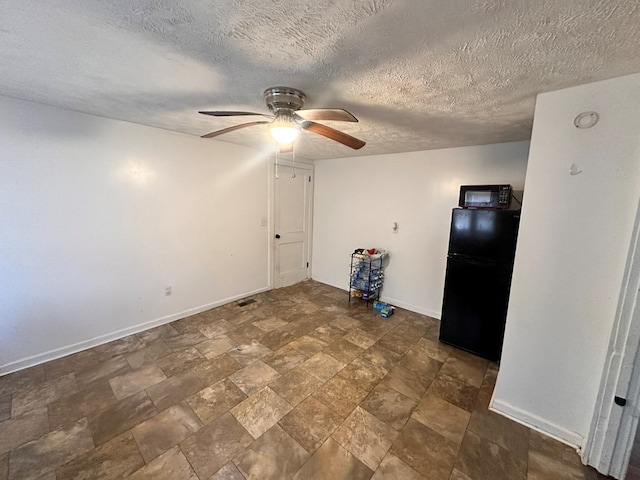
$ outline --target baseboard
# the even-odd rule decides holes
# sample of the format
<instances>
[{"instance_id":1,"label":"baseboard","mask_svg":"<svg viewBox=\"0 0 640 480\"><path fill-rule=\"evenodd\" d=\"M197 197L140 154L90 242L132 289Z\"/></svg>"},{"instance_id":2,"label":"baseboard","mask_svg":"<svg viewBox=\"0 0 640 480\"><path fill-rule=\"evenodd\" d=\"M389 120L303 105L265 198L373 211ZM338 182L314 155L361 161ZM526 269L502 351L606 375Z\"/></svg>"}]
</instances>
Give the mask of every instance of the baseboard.
<instances>
[{"instance_id":1,"label":"baseboard","mask_svg":"<svg viewBox=\"0 0 640 480\"><path fill-rule=\"evenodd\" d=\"M417 313L431 317L440 320L441 312L437 312L414 305L389 297L382 295L381 300L395 306Z\"/></svg>"},{"instance_id":2,"label":"baseboard","mask_svg":"<svg viewBox=\"0 0 640 480\"><path fill-rule=\"evenodd\" d=\"M381 300L390 304L410 311L428 316L439 320L442 313L430 310L411 304L389 297L382 295ZM318 282L326 284L345 291L349 290L342 284L339 285L325 278L312 275L312 279Z\"/></svg>"},{"instance_id":3,"label":"baseboard","mask_svg":"<svg viewBox=\"0 0 640 480\"><path fill-rule=\"evenodd\" d=\"M551 437L575 449L579 453L584 443L584 438L577 433L555 424L551 423L532 413L524 411L507 403L496 399L492 399L489 409L525 426Z\"/></svg>"},{"instance_id":4,"label":"baseboard","mask_svg":"<svg viewBox=\"0 0 640 480\"><path fill-rule=\"evenodd\" d=\"M91 339L11 362L7 364L0 366L0 376L34 366L72 354L134 334L168 323L223 305L233 302L237 300L268 291L271 287L265 287L253 291L244 293L172 314L146 322L95 337Z\"/></svg>"},{"instance_id":5,"label":"baseboard","mask_svg":"<svg viewBox=\"0 0 640 480\"><path fill-rule=\"evenodd\" d=\"M344 291L348 291L348 287L347 289L344 284L340 283L341 284L337 284L328 279L314 275L312 273L312 280L340 289Z\"/></svg>"}]
</instances>

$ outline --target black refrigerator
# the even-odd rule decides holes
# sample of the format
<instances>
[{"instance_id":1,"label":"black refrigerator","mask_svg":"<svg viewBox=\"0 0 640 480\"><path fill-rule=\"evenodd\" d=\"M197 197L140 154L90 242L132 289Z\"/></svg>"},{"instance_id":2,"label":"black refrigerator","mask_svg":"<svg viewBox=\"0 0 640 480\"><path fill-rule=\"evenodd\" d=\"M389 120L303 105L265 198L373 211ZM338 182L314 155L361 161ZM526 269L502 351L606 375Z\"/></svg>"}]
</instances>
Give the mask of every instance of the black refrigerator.
<instances>
[{"instance_id":1,"label":"black refrigerator","mask_svg":"<svg viewBox=\"0 0 640 480\"><path fill-rule=\"evenodd\" d=\"M498 210L453 208L439 339L443 342L494 361L499 361L502 347L518 229L520 210Z\"/></svg>"}]
</instances>

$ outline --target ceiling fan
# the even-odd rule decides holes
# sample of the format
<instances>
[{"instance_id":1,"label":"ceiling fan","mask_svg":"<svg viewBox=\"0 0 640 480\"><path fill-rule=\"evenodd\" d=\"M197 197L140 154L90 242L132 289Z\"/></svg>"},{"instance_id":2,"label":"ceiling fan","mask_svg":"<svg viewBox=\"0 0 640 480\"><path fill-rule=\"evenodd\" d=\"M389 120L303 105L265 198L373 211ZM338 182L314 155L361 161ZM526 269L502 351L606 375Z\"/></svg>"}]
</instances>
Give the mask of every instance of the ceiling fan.
<instances>
[{"instance_id":1,"label":"ceiling fan","mask_svg":"<svg viewBox=\"0 0 640 480\"><path fill-rule=\"evenodd\" d=\"M269 119L244 123L212 132L202 136L202 138L211 138L243 128L266 123L272 136L280 146L280 151L287 151L282 146L291 145L301 130L306 130L320 135L354 149L362 148L366 142L322 124L316 123L315 120L326 121L336 121L359 122L352 114L343 109L326 108L314 109L301 109L306 98L303 92L297 89L288 87L272 87L265 90L264 99L271 114L239 111L198 111L201 114L219 117L238 116L261 116Z\"/></svg>"}]
</instances>

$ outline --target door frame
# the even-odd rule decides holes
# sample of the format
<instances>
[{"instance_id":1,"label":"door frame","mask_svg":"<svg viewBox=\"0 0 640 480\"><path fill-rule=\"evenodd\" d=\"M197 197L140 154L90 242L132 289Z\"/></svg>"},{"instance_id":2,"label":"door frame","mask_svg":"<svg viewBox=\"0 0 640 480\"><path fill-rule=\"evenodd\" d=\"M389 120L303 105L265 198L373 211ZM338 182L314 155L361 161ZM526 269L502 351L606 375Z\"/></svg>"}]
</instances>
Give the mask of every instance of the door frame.
<instances>
[{"instance_id":1,"label":"door frame","mask_svg":"<svg viewBox=\"0 0 640 480\"><path fill-rule=\"evenodd\" d=\"M268 264L269 272L268 285L269 289L275 289L275 283L276 269L275 260L275 165L275 156L269 157L268 172L268 200L269 204L268 213L269 220L268 225L268 233L269 237L268 248ZM306 270L306 279L311 278L312 264L312 252L314 197L315 171L314 164L309 161L300 161L296 160L295 167L300 166L308 170L311 177L309 192L308 218L307 231L307 261L309 265ZM294 167L293 161L285 160L278 158L278 166Z\"/></svg>"},{"instance_id":2,"label":"door frame","mask_svg":"<svg viewBox=\"0 0 640 480\"><path fill-rule=\"evenodd\" d=\"M583 462L594 467L601 473L619 478L626 472L637 428L640 403L640 307L639 303L640 275L640 203L637 210L622 284L605 364L590 430L582 455ZM626 406L622 407L614 403L615 396L626 400Z\"/></svg>"}]
</instances>

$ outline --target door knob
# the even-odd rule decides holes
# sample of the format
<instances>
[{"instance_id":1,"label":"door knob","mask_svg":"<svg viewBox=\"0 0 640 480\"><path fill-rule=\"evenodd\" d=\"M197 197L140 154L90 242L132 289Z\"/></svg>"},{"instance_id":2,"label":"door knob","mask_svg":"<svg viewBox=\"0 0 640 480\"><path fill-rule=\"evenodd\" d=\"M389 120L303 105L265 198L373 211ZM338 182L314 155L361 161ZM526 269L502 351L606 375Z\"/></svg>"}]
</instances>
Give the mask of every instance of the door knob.
<instances>
[{"instance_id":1,"label":"door knob","mask_svg":"<svg viewBox=\"0 0 640 480\"><path fill-rule=\"evenodd\" d=\"M278 239L282 238L281 237L280 234L275 234L275 238Z\"/></svg>"}]
</instances>

